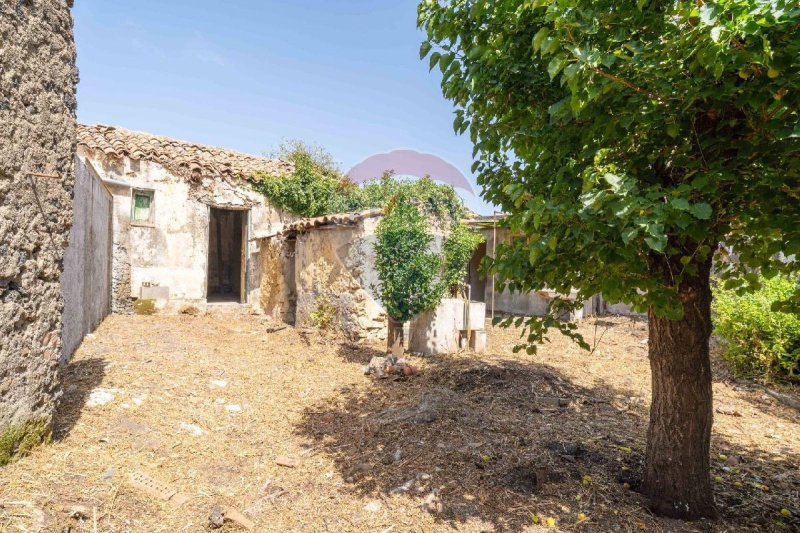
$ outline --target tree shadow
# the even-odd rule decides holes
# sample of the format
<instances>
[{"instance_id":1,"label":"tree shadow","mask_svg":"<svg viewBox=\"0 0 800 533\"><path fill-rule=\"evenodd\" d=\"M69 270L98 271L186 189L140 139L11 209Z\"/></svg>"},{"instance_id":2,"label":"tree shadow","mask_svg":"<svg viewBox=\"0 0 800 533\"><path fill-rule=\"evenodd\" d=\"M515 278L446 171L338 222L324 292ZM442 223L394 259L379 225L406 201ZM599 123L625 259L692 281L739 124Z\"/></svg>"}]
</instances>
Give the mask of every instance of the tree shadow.
<instances>
[{"instance_id":1,"label":"tree shadow","mask_svg":"<svg viewBox=\"0 0 800 533\"><path fill-rule=\"evenodd\" d=\"M520 531L531 525L532 515L555 517L561 529L593 531L620 530L704 531L720 525L707 522L686 523L655 518L647 512L645 499L636 491L642 476L648 413L641 392L622 390L601 382L590 388L580 386L547 364L517 360L491 360L472 355L428 358L420 375L407 380L371 382L366 391L346 390L306 410L296 432L329 457L346 481L345 490L362 496L375 495L390 503L418 505L452 528L473 520L488 522L497 530ZM757 528L770 523L792 499L800 482L797 473L798 456L776 458L761 450L747 450L716 438L713 445L736 457L745 480L764 470L765 461L784 478L765 501L764 491L751 484L738 491L716 485L718 505L725 508L724 524ZM376 350L366 347L340 347L340 355L347 360L365 364ZM712 475L718 475L724 465L715 464ZM581 512L590 517L584 521L577 520Z\"/></svg>"},{"instance_id":2,"label":"tree shadow","mask_svg":"<svg viewBox=\"0 0 800 533\"><path fill-rule=\"evenodd\" d=\"M88 359L73 360L61 369L61 380L63 384L64 393L60 399L55 411L54 417L53 438L57 440L61 440L68 436L70 432L80 418L82 410L93 390L101 384L105 375L106 360L98 358L90 358Z\"/></svg>"},{"instance_id":3,"label":"tree shadow","mask_svg":"<svg viewBox=\"0 0 800 533\"><path fill-rule=\"evenodd\" d=\"M367 365L373 357L379 356L380 357L386 356L386 349L381 350L375 346L360 344L344 343L337 346L337 355L345 362Z\"/></svg>"}]
</instances>

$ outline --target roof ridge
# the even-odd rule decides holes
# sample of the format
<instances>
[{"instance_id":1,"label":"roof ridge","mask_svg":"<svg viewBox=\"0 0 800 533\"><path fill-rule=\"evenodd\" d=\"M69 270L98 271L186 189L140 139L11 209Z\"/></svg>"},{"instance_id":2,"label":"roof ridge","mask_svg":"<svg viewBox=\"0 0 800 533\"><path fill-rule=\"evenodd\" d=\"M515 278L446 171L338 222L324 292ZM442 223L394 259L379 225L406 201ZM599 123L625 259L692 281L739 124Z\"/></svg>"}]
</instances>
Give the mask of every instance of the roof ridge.
<instances>
[{"instance_id":1,"label":"roof ridge","mask_svg":"<svg viewBox=\"0 0 800 533\"><path fill-rule=\"evenodd\" d=\"M101 152L106 156L120 158L124 156L139 160L148 160L163 166L173 173L192 179L199 177L215 177L252 179L255 174L260 172L280 175L292 172L294 165L288 161L249 154L235 150L171 138L166 136L131 130L121 127L105 124L96 124L90 125L78 124L78 143L94 151Z\"/></svg>"},{"instance_id":2,"label":"roof ridge","mask_svg":"<svg viewBox=\"0 0 800 533\"><path fill-rule=\"evenodd\" d=\"M79 132L81 129L96 128L102 128L104 132L111 131L119 131L131 134L154 138L159 140L173 142L201 149L224 151L243 156L272 161L276 161L287 162L282 159L256 155L246 152L230 148L195 142L176 138L165 135L152 133L103 123L87 124L78 123Z\"/></svg>"}]
</instances>

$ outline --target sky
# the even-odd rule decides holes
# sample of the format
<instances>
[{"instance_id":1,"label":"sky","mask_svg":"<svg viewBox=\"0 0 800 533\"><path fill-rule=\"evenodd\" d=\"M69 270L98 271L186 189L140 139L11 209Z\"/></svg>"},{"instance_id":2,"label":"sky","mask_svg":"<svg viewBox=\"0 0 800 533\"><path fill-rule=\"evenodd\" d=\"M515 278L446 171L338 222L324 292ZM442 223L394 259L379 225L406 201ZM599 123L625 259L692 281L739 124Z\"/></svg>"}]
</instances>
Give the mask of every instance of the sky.
<instances>
[{"instance_id":1,"label":"sky","mask_svg":"<svg viewBox=\"0 0 800 533\"><path fill-rule=\"evenodd\" d=\"M441 96L439 69L429 73L426 61L419 61L419 46L424 36L416 27L416 2L412 0L238 0L226 2L202 0L76 0L73 11L80 74L78 120L85 124L102 123L260 155L273 151L284 139L299 139L327 148L345 171L372 155L403 148L435 154L457 167L471 184L476 194L459 191L468 207L482 214L491 214L493 208L478 197L479 189L470 173L472 146L467 136L456 136L452 129L453 106Z\"/></svg>"}]
</instances>

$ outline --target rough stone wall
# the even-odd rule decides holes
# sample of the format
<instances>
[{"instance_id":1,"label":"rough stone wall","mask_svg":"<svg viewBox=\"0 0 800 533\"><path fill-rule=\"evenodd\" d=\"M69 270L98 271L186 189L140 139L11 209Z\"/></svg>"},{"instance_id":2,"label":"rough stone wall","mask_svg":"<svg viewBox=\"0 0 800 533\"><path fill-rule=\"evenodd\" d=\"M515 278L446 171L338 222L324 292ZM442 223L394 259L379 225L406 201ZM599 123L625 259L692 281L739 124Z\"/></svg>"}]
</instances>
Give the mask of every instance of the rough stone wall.
<instances>
[{"instance_id":1,"label":"rough stone wall","mask_svg":"<svg viewBox=\"0 0 800 533\"><path fill-rule=\"evenodd\" d=\"M75 183L73 200L74 218L69 238L69 245L64 258L64 270L61 280L64 299L64 313L62 337L62 364L67 362L86 334L92 332L109 313L111 308L111 232L112 196L89 165L77 157L75 163Z\"/></svg>"},{"instance_id":2,"label":"rough stone wall","mask_svg":"<svg viewBox=\"0 0 800 533\"><path fill-rule=\"evenodd\" d=\"M65 0L5 0L0 5L0 464L48 435L59 385L57 377L61 339L63 303L59 281L72 218L71 199L73 183L72 169L76 138L75 120L77 71L70 10L72 2ZM29 176L29 172L57 174L58 178Z\"/></svg>"},{"instance_id":3,"label":"rough stone wall","mask_svg":"<svg viewBox=\"0 0 800 533\"><path fill-rule=\"evenodd\" d=\"M297 294L296 315L296 325L305 325L311 323L311 315L323 302L335 307L335 327L350 341L386 339L385 311L373 289L378 280L375 269L374 232L377 219L368 219L355 226L340 226L323 227L298 235L295 254L295 270Z\"/></svg>"}]
</instances>

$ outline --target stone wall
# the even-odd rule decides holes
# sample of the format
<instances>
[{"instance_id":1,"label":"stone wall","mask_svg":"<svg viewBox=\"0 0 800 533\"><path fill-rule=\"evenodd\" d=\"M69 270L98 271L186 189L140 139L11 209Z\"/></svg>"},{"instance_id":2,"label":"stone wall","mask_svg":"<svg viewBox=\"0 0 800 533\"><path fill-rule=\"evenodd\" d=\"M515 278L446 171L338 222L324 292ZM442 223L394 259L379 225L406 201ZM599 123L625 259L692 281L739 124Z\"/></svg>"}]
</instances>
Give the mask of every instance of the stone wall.
<instances>
[{"instance_id":1,"label":"stone wall","mask_svg":"<svg viewBox=\"0 0 800 533\"><path fill-rule=\"evenodd\" d=\"M351 341L386 339L386 314L373 287L379 282L375 266L374 239L378 218L366 218L353 225L340 226L336 225L319 226L292 236L276 236L258 240L261 251L261 307L264 313L301 327L313 324L312 314L323 306L331 306L334 310L333 327Z\"/></svg>"},{"instance_id":2,"label":"stone wall","mask_svg":"<svg viewBox=\"0 0 800 533\"><path fill-rule=\"evenodd\" d=\"M48 436L59 388L57 373L61 348L63 302L59 280L72 217L71 198L73 183L72 167L76 141L75 94L77 75L70 9L72 2L64 0L8 0L0 3L0 182L0 465ZM57 175L53 177L32 176L30 172Z\"/></svg>"},{"instance_id":3,"label":"stone wall","mask_svg":"<svg viewBox=\"0 0 800 533\"><path fill-rule=\"evenodd\" d=\"M374 233L378 218L368 218L352 226L323 226L298 235L295 251L295 280L297 297L296 308L296 325L311 325L311 314L323 304L330 304L335 310L335 326L348 340L355 341L366 339L386 339L385 312L373 288L379 282L375 268Z\"/></svg>"},{"instance_id":4,"label":"stone wall","mask_svg":"<svg viewBox=\"0 0 800 533\"><path fill-rule=\"evenodd\" d=\"M69 239L69 245L64 257L64 270L61 280L64 299L64 322L62 334L62 345L61 363L67 362L86 334L92 332L111 311L111 235L112 196L88 163L76 157L75 162L75 183L73 201L74 220Z\"/></svg>"}]
</instances>

